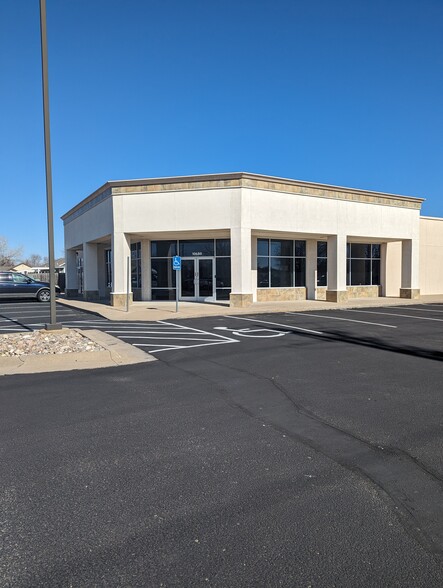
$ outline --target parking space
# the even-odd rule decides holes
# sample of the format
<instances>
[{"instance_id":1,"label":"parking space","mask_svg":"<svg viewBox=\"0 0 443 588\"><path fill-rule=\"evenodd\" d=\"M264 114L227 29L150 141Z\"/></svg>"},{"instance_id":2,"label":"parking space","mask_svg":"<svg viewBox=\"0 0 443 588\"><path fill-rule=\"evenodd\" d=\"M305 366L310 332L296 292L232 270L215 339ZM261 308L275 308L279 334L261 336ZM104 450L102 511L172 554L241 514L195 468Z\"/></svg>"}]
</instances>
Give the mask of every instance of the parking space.
<instances>
[{"instance_id":1,"label":"parking space","mask_svg":"<svg viewBox=\"0 0 443 588\"><path fill-rule=\"evenodd\" d=\"M408 355L438 359L443 358L442 312L443 308L432 305L419 305L404 307L381 307L361 310L353 309L339 309L315 312L266 314L243 316L228 316L194 319L192 325L201 329L229 334L229 336L257 349L270 346L284 348L288 346L314 346L321 341L333 344L346 344L354 346L387 350ZM269 330L275 330L274 336ZM188 320L181 324L189 324Z\"/></svg>"},{"instance_id":2,"label":"parking space","mask_svg":"<svg viewBox=\"0 0 443 588\"><path fill-rule=\"evenodd\" d=\"M34 301L8 301L2 300L0 303L0 334L11 332L17 332L35 330L44 328L45 324L50 322L50 303L41 303ZM62 322L71 318L79 317L76 309L70 309L57 303L57 318Z\"/></svg>"},{"instance_id":3,"label":"parking space","mask_svg":"<svg viewBox=\"0 0 443 588\"><path fill-rule=\"evenodd\" d=\"M57 304L57 320L67 327L75 327L83 329L99 329L150 353L158 353L203 348L235 343L259 346L276 345L285 345L288 338L297 339L299 343L307 344L320 338L332 341L353 343L359 345L393 349L398 348L399 352L439 357L443 352L442 330L443 316L443 304L420 304L404 306L357 309L336 309L314 312L293 312L237 316L223 316L181 320L155 321L113 321L75 308ZM41 329L50 321L49 303L41 303L30 301L4 302L0 303L0 334Z\"/></svg>"}]
</instances>

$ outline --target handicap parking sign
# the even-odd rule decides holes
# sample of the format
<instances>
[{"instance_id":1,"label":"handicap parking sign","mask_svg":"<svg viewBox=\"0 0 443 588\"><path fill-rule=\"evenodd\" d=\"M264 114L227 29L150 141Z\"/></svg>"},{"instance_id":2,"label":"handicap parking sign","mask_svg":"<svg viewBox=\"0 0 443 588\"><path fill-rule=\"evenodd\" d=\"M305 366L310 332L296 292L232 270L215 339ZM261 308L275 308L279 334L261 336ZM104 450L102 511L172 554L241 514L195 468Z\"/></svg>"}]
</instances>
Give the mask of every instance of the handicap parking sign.
<instances>
[{"instance_id":1,"label":"handicap parking sign","mask_svg":"<svg viewBox=\"0 0 443 588\"><path fill-rule=\"evenodd\" d=\"M173 270L181 270L181 257L179 256L173 256L172 261Z\"/></svg>"}]
</instances>

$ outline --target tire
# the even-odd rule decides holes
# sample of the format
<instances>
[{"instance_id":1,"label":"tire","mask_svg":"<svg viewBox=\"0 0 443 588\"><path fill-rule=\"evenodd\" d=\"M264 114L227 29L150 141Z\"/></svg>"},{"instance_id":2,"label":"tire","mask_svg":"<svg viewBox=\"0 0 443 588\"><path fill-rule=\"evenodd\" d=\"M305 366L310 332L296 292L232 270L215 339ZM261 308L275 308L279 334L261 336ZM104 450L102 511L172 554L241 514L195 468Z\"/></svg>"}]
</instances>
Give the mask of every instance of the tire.
<instances>
[{"instance_id":1,"label":"tire","mask_svg":"<svg viewBox=\"0 0 443 588\"><path fill-rule=\"evenodd\" d=\"M37 296L37 300L40 302L49 302L50 300L50 290L48 289L42 289L38 292Z\"/></svg>"}]
</instances>

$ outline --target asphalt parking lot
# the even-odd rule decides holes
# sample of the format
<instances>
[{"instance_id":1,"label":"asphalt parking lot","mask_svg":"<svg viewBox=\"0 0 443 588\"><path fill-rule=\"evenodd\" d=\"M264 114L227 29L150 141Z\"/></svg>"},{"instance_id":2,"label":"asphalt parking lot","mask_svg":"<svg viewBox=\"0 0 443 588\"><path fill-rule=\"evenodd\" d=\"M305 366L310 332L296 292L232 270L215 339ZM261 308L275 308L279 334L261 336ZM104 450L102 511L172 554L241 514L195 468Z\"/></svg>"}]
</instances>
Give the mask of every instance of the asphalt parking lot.
<instances>
[{"instance_id":1,"label":"asphalt parking lot","mask_svg":"<svg viewBox=\"0 0 443 588\"><path fill-rule=\"evenodd\" d=\"M72 373L62 379L56 374L5 376L0 381L0 432L3 451L3 551L0 562L6 586L88 585L116 586L443 586L443 520L442 407L443 305L419 305L264 315L120 324L73 310L59 317L66 325L103 329L154 354L160 361L145 365ZM1 304L0 329L30 329L46 320L42 306Z\"/></svg>"}]
</instances>

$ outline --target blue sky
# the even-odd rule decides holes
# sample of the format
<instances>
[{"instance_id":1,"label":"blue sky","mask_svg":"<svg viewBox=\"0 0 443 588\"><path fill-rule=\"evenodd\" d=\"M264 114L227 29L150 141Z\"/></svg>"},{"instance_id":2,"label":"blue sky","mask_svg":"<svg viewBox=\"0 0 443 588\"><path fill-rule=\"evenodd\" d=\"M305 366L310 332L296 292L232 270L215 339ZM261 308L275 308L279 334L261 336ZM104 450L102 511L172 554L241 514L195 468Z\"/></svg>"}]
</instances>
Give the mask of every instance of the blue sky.
<instances>
[{"instance_id":1,"label":"blue sky","mask_svg":"<svg viewBox=\"0 0 443 588\"><path fill-rule=\"evenodd\" d=\"M236 171L245 171L427 198L422 214L443 217L443 0L47 0L47 13L55 237L55 256L63 255L63 228L59 217L107 180ZM46 204L41 84L39 0L0 0L0 178L1 182L0 235L8 237L11 246L23 245L25 253L47 254Z\"/></svg>"}]
</instances>

